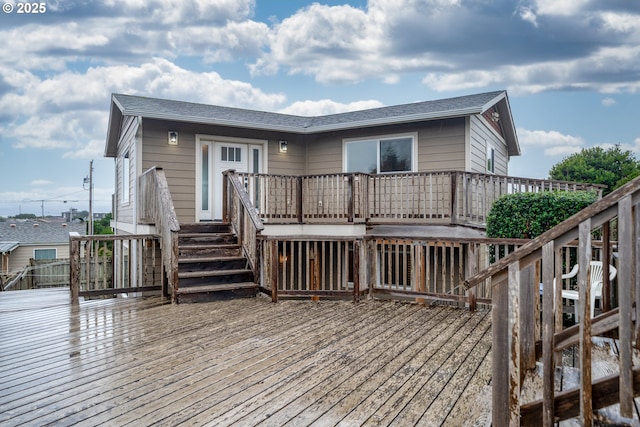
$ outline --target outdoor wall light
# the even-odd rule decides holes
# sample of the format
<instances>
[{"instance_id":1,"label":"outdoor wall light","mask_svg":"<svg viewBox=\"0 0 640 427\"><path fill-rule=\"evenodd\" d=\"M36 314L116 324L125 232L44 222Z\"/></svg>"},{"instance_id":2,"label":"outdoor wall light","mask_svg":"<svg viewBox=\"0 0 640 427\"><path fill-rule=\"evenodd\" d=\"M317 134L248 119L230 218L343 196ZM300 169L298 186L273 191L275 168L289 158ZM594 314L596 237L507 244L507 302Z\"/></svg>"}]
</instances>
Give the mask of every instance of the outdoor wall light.
<instances>
[{"instance_id":1,"label":"outdoor wall light","mask_svg":"<svg viewBox=\"0 0 640 427\"><path fill-rule=\"evenodd\" d=\"M168 134L168 145L178 145L178 132L174 131L169 131Z\"/></svg>"},{"instance_id":2,"label":"outdoor wall light","mask_svg":"<svg viewBox=\"0 0 640 427\"><path fill-rule=\"evenodd\" d=\"M491 115L492 121L494 122L498 122L500 116L498 112L493 112Z\"/></svg>"},{"instance_id":3,"label":"outdoor wall light","mask_svg":"<svg viewBox=\"0 0 640 427\"><path fill-rule=\"evenodd\" d=\"M288 146L288 142L285 140L281 140L283 141L279 141L279 152L282 153L287 153Z\"/></svg>"}]
</instances>

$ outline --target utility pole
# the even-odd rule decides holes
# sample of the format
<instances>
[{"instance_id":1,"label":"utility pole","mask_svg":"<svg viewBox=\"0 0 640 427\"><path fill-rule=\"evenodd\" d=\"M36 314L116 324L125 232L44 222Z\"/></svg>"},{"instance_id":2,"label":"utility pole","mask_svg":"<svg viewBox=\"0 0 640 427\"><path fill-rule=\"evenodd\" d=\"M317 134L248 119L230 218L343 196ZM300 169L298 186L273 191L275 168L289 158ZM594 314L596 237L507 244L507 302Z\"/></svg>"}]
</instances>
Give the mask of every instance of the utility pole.
<instances>
[{"instance_id":1,"label":"utility pole","mask_svg":"<svg viewBox=\"0 0 640 427\"><path fill-rule=\"evenodd\" d=\"M92 180L93 168L93 159L90 162L90 167L89 176L85 178L83 184L89 184L89 217L88 222L89 220L88 233L89 235L93 235L94 231L93 222L93 184Z\"/></svg>"}]
</instances>

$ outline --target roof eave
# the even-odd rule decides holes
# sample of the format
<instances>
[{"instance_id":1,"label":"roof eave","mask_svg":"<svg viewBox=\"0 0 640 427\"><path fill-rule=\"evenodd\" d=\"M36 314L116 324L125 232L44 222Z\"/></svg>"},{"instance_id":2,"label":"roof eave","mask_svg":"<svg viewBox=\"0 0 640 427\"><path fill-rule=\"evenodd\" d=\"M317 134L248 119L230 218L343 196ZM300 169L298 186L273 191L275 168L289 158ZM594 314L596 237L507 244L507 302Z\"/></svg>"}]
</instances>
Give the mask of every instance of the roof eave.
<instances>
[{"instance_id":1,"label":"roof eave","mask_svg":"<svg viewBox=\"0 0 640 427\"><path fill-rule=\"evenodd\" d=\"M258 123L252 123L243 121L229 120L172 114L137 111L123 111L124 115L135 115L150 119L165 120L224 126L235 127L304 134L309 134L332 131L336 131L364 127L369 127L399 123L403 123L459 117L469 115L481 113L481 108L472 108L453 110L445 112L425 113L381 118L337 123L325 125L312 125L307 127L297 126L289 126Z\"/></svg>"}]
</instances>

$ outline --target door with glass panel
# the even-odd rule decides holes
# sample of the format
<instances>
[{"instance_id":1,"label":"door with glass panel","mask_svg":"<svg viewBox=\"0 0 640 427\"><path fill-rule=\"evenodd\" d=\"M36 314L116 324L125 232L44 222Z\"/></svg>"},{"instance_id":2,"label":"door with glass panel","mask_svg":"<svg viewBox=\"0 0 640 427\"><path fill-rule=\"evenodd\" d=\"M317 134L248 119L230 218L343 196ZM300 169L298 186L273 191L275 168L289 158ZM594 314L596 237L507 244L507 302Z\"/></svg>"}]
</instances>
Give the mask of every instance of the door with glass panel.
<instances>
[{"instance_id":1,"label":"door with glass panel","mask_svg":"<svg viewBox=\"0 0 640 427\"><path fill-rule=\"evenodd\" d=\"M218 220L222 219L222 173L227 170L232 169L238 172L252 172L257 173L261 171L262 146L233 142L199 140L196 159L197 165L196 188L197 217L197 221Z\"/></svg>"}]
</instances>

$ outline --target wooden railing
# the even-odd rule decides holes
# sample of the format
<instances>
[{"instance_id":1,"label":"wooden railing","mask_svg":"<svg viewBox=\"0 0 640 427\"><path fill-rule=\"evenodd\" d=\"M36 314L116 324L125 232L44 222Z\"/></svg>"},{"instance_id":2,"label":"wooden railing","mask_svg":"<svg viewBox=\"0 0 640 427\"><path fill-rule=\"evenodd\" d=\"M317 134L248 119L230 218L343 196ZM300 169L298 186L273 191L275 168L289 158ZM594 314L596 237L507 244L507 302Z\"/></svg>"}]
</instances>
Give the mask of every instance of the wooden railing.
<instances>
[{"instance_id":1,"label":"wooden railing","mask_svg":"<svg viewBox=\"0 0 640 427\"><path fill-rule=\"evenodd\" d=\"M321 237L303 237L293 238L261 237L262 257L265 291L271 295L273 302L277 301L279 296L308 296L316 299L322 297L344 297L351 298L355 301L359 300L360 294L360 261L362 254L362 241L358 239L348 238L337 236Z\"/></svg>"},{"instance_id":2,"label":"wooden railing","mask_svg":"<svg viewBox=\"0 0 640 427\"><path fill-rule=\"evenodd\" d=\"M252 204L256 207L262 220L271 223L412 223L484 225L489 211L495 200L505 194L520 192L535 192L555 190L577 191L582 190L596 191L601 196L603 186L557 181L530 179L455 171L369 175L360 173L301 176L275 175L244 173L240 174Z\"/></svg>"},{"instance_id":3,"label":"wooden railing","mask_svg":"<svg viewBox=\"0 0 640 427\"><path fill-rule=\"evenodd\" d=\"M255 282L259 284L260 276L258 257L257 235L265 228L252 204L243 182L234 171L228 170L223 173L223 222L231 224L238 239L242 246L244 254L251 265Z\"/></svg>"},{"instance_id":4,"label":"wooden railing","mask_svg":"<svg viewBox=\"0 0 640 427\"><path fill-rule=\"evenodd\" d=\"M375 297L408 298L465 304L474 309L477 303L491 304L491 286L480 286L468 291L463 285L464 279L512 252L527 241L519 239L421 239L401 237L384 237L366 236L359 238L340 236L286 237L260 236L265 289L275 301L281 296L330 297L347 297L357 301L363 292Z\"/></svg>"},{"instance_id":5,"label":"wooden railing","mask_svg":"<svg viewBox=\"0 0 640 427\"><path fill-rule=\"evenodd\" d=\"M178 234L180 227L175 211L167 181L164 172L161 167L155 166L141 175L138 182L138 193L139 197L138 210L139 222L143 224L154 224L160 237L160 244L164 269L167 279L173 302L176 302L178 287Z\"/></svg>"},{"instance_id":6,"label":"wooden railing","mask_svg":"<svg viewBox=\"0 0 640 427\"><path fill-rule=\"evenodd\" d=\"M556 421L578 416L583 425L592 425L593 410L619 402L621 415L628 418L632 417L633 397L640 393L640 367L632 365L632 346L638 347L640 339L636 308L640 306L640 255L640 177L606 196L476 275L467 279L464 286L470 290L491 278L492 294L492 349L493 371L492 375L493 425L540 425L551 426ZM604 265L608 265L610 248L608 225L615 218L618 227L616 292L619 308L591 319L590 304L590 263L594 258L593 234L604 226L602 250ZM566 268L566 258L560 254L572 242L577 242L579 325L561 331L562 306L561 301L561 286L554 286L554 281ZM592 359L591 348L592 336L606 333L612 330L617 330L619 357L619 376L614 375L592 382ZM557 393L554 379L556 363L560 361L560 351L572 344L577 344L580 375L578 388ZM541 400L523 405L520 396L524 372L534 368L539 354L541 354L543 387ZM537 352L535 321L542 318L541 352ZM541 270L541 278L534 273ZM542 290L542 304L538 303ZM605 286L604 297L609 293Z\"/></svg>"},{"instance_id":7,"label":"wooden railing","mask_svg":"<svg viewBox=\"0 0 640 427\"><path fill-rule=\"evenodd\" d=\"M160 252L158 245L158 235L97 235L87 236L72 232L70 238L69 283L72 304L78 305L80 296L96 296L155 291L162 290L162 270ZM119 265L117 270L105 271L105 268L112 268Z\"/></svg>"}]
</instances>

